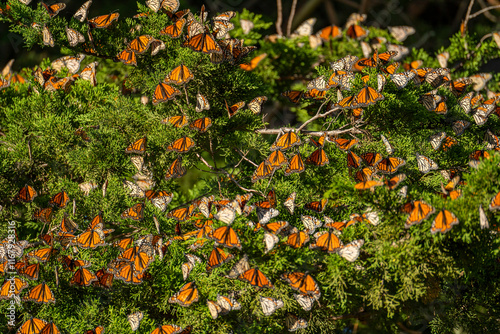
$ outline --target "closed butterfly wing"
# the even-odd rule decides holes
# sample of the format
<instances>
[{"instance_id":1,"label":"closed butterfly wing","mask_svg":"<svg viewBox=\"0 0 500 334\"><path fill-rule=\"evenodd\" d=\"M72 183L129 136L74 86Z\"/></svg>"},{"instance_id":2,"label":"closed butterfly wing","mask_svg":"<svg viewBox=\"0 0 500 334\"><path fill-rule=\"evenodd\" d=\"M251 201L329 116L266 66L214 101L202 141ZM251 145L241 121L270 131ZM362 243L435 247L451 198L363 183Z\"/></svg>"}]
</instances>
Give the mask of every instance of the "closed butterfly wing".
<instances>
[{"instance_id":1,"label":"closed butterfly wing","mask_svg":"<svg viewBox=\"0 0 500 334\"><path fill-rule=\"evenodd\" d=\"M273 314L276 310L284 306L284 304L282 300L269 297L267 297L259 296L259 298L263 312L265 316L269 316Z\"/></svg>"},{"instance_id":2,"label":"closed butterfly wing","mask_svg":"<svg viewBox=\"0 0 500 334\"><path fill-rule=\"evenodd\" d=\"M360 253L360 249L364 243L364 240L360 239L358 239L342 247L341 248L338 252L339 255L345 259L350 262L353 262L359 257Z\"/></svg>"},{"instance_id":3,"label":"closed butterfly wing","mask_svg":"<svg viewBox=\"0 0 500 334\"><path fill-rule=\"evenodd\" d=\"M139 327L140 323L143 318L143 313L139 311L140 312L136 312L127 316L127 318L131 327L132 331L136 331Z\"/></svg>"},{"instance_id":4,"label":"closed butterfly wing","mask_svg":"<svg viewBox=\"0 0 500 334\"><path fill-rule=\"evenodd\" d=\"M77 30L66 27L65 29L66 31L66 35L70 46L73 47L80 43L84 43L85 41L84 35L77 31Z\"/></svg>"},{"instance_id":5,"label":"closed butterfly wing","mask_svg":"<svg viewBox=\"0 0 500 334\"><path fill-rule=\"evenodd\" d=\"M222 315L227 313L228 311L223 308L216 302L209 300L207 300L207 304L210 314L212 317L212 319L217 319L219 315Z\"/></svg>"},{"instance_id":6,"label":"closed butterfly wing","mask_svg":"<svg viewBox=\"0 0 500 334\"><path fill-rule=\"evenodd\" d=\"M202 94L198 93L197 94L197 101L195 110L198 112L200 112L204 110L208 110L210 109L210 105L207 99Z\"/></svg>"},{"instance_id":7,"label":"closed butterfly wing","mask_svg":"<svg viewBox=\"0 0 500 334\"><path fill-rule=\"evenodd\" d=\"M186 174L186 170L182 165L182 159L183 158L179 157L171 164L165 176L165 179L168 180L172 178L179 178Z\"/></svg>"},{"instance_id":8,"label":"closed butterfly wing","mask_svg":"<svg viewBox=\"0 0 500 334\"><path fill-rule=\"evenodd\" d=\"M86 1L76 12L73 16L73 17L81 22L84 22L87 17L88 12L89 8L92 3L92 0L88 0L90 1Z\"/></svg>"},{"instance_id":9,"label":"closed butterfly wing","mask_svg":"<svg viewBox=\"0 0 500 334\"><path fill-rule=\"evenodd\" d=\"M56 46L55 45L54 39L49 29L45 26L42 29L42 36L43 44L52 47Z\"/></svg>"},{"instance_id":10,"label":"closed butterfly wing","mask_svg":"<svg viewBox=\"0 0 500 334\"><path fill-rule=\"evenodd\" d=\"M259 114L262 110L262 104L267 101L267 97L265 96L258 96L250 101L247 105L248 109L250 109L253 113L254 114Z\"/></svg>"},{"instance_id":11,"label":"closed butterfly wing","mask_svg":"<svg viewBox=\"0 0 500 334\"><path fill-rule=\"evenodd\" d=\"M288 197L283 203L283 204L287 209L290 213L292 216L294 211L295 206L296 192L292 192Z\"/></svg>"},{"instance_id":12,"label":"closed butterfly wing","mask_svg":"<svg viewBox=\"0 0 500 334\"><path fill-rule=\"evenodd\" d=\"M245 254L233 267L228 273L228 274L224 276L225 278L234 279L235 279L240 275L251 268L250 267L248 260L248 256ZM231 257L228 258L230 259L233 257L232 254Z\"/></svg>"},{"instance_id":13,"label":"closed butterfly wing","mask_svg":"<svg viewBox=\"0 0 500 334\"><path fill-rule=\"evenodd\" d=\"M427 157L420 155L418 153L416 154L418 167L419 171L425 174L432 170L436 170L440 167L431 159Z\"/></svg>"},{"instance_id":14,"label":"closed butterfly wing","mask_svg":"<svg viewBox=\"0 0 500 334\"><path fill-rule=\"evenodd\" d=\"M311 310L313 305L316 300L314 297L304 294L295 294L294 297L302 308L306 311L310 311Z\"/></svg>"}]
</instances>

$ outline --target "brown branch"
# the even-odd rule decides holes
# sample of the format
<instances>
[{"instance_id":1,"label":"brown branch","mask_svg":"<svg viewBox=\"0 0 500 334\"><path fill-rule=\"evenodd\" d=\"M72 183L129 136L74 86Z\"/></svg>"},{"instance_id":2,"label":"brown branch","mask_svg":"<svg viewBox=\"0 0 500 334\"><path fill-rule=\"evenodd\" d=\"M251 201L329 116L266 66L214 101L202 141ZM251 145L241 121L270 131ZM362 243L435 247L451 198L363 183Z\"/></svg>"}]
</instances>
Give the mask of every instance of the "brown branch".
<instances>
[{"instance_id":1,"label":"brown branch","mask_svg":"<svg viewBox=\"0 0 500 334\"><path fill-rule=\"evenodd\" d=\"M291 34L291 30L292 26L293 18L295 14L297 2L297 0L293 0L291 9L290 14L287 25L287 36L289 37Z\"/></svg>"},{"instance_id":2,"label":"brown branch","mask_svg":"<svg viewBox=\"0 0 500 334\"><path fill-rule=\"evenodd\" d=\"M319 118L323 118L327 116L332 113L341 109L340 107L335 107L329 110L323 114L320 114L320 112L322 108L326 103L325 101L319 108L317 114L309 119L300 126L297 130L298 131L302 131L303 128L307 126L307 124L308 124Z\"/></svg>"},{"instance_id":3,"label":"brown branch","mask_svg":"<svg viewBox=\"0 0 500 334\"><path fill-rule=\"evenodd\" d=\"M277 0L277 12L276 29L277 33L279 36L283 36L283 33L281 28L282 20L282 4L281 0Z\"/></svg>"},{"instance_id":4,"label":"brown branch","mask_svg":"<svg viewBox=\"0 0 500 334\"><path fill-rule=\"evenodd\" d=\"M467 11L466 16L464 20L464 32L465 32L467 28L467 24L469 20L470 16L470 14L472 7L474 3L474 0L470 0L470 2ZM467 50L467 47L466 48Z\"/></svg>"},{"instance_id":5,"label":"brown branch","mask_svg":"<svg viewBox=\"0 0 500 334\"><path fill-rule=\"evenodd\" d=\"M189 101L187 92L186 87L185 85L183 86L184 90L186 99L188 106L190 104Z\"/></svg>"},{"instance_id":6,"label":"brown branch","mask_svg":"<svg viewBox=\"0 0 500 334\"><path fill-rule=\"evenodd\" d=\"M253 165L253 166L258 167L258 165L252 161L247 158L246 159L246 154L247 156L248 152L245 154L242 153L238 148L234 148L237 153L241 155L242 158ZM236 167L240 164L238 163L235 167Z\"/></svg>"},{"instance_id":7,"label":"brown branch","mask_svg":"<svg viewBox=\"0 0 500 334\"><path fill-rule=\"evenodd\" d=\"M345 133L363 133L361 130L356 127L353 127L348 129L342 130L320 131L311 131L305 130L299 131L302 133L306 135L312 136L316 136L318 137L324 135L322 134L329 136L333 136ZM271 134L271 135L283 133L284 131L288 132L289 131L295 131L297 130L293 128L289 128L283 127L285 128L273 129L261 129L255 130L256 133L265 134Z\"/></svg>"},{"instance_id":8,"label":"brown branch","mask_svg":"<svg viewBox=\"0 0 500 334\"><path fill-rule=\"evenodd\" d=\"M497 5L493 6L487 7L483 9L478 11L475 13L471 15L469 15L469 19L472 19L488 11L493 9L500 8L500 5Z\"/></svg>"}]
</instances>

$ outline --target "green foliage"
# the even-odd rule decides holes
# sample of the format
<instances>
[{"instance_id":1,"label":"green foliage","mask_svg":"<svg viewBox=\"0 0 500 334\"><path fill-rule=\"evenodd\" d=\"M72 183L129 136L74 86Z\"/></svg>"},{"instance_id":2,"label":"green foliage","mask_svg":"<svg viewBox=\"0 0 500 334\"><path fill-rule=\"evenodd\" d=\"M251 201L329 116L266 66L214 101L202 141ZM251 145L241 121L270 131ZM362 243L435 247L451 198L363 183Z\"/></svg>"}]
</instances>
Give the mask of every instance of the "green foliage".
<instances>
[{"instance_id":1,"label":"green foliage","mask_svg":"<svg viewBox=\"0 0 500 334\"><path fill-rule=\"evenodd\" d=\"M36 9L11 0L9 14L0 18L11 23L11 31L22 35L28 48L43 44L41 30L31 25L47 26L62 54L87 54L81 67L98 60L96 87L86 80L73 80L68 90L47 91L30 70L22 72L26 84L14 83L0 91L0 222L1 235L7 235L8 221L15 221L18 238L30 242L24 253L43 247L39 235L50 231L56 236L62 219L67 215L80 226L77 234L83 233L94 217L102 210L106 229L114 229L106 238L107 245L93 249L65 245L59 237L52 244L60 252L41 265L39 281L28 280L30 289L45 280L54 294L56 304L37 304L26 300L16 305L16 329L32 316L54 322L62 332L79 333L102 324L108 333L132 333L126 316L140 310L145 314L137 333L149 333L160 324L193 325L196 333L256 332L277 333L285 331L285 316L290 312L309 321L304 332L319 333L347 332L360 324L360 332L399 332L401 325L414 330L430 329L437 334L460 329L466 332L498 332L499 264L498 214L487 210L491 200L500 189L500 155L489 150L490 159L482 159L477 168L469 167L470 153L483 148L486 128L499 135L500 120L493 114L482 127L460 108L458 99L444 85L437 89L449 108L445 116L426 109L418 100L435 87L425 82L419 85L412 81L400 90L387 74L382 101L363 107L363 118L354 117L352 109L337 107L339 89L330 88L323 99L303 98L294 106L279 94L292 88L306 93L309 81L321 75L328 81L333 72L329 63L348 55L363 56L359 42L344 36L312 49L307 36L262 39L262 31L273 24L245 10L234 17L231 38L245 39L245 47L259 45L259 50L230 62L213 63L209 55L186 48L184 36L176 39L158 32L174 22L163 10L155 13L139 2L140 18L120 18L106 29L94 29L74 19L51 18L40 3ZM258 214L238 215L232 225L242 244L241 250L223 248L235 258L217 268L207 269L206 263L215 243L209 239L200 249L192 249L198 239L186 237L196 219L213 220L213 229L227 225L211 217L196 216L179 223L185 238L175 237L177 223L149 200L132 197L122 181L137 182L138 172L123 149L145 135L148 139L144 160L154 182L153 189L174 193L167 211L188 206L204 196L214 195L218 200L252 192L252 203L263 199L270 190L275 189L279 219L302 231L307 228L300 217L311 214L304 204L326 198L329 202L323 214L312 214L325 221L324 214L337 222L357 222L342 230L339 239L346 245L356 240L364 240L359 258L352 263L340 256L304 246L296 249L288 246L284 235L272 251L265 253L263 229L257 228ZM131 235L135 240L150 235L162 238L141 284L129 284L115 278L111 289L70 285L74 274L59 261L64 254L89 261L92 273L107 267L122 253L113 243ZM360 140L352 150L358 155L375 151L387 157L380 135L386 136L405 163L398 172L406 173L407 199L384 186L361 191L354 188L356 170L347 166L346 153L333 143L336 136ZM322 167L307 165L304 172L285 176L285 167L277 168L271 176L252 183L255 167L268 157L279 127L294 127L303 144L284 153L289 158L298 152L305 159L318 149L308 138L316 140L324 131L328 136L324 151L330 162ZM500 55L496 43L458 32L440 52L450 52L451 79L475 75L486 62ZM411 200L424 200L438 211L444 208L454 213L460 222L445 234L430 232L436 214L409 228L404 228L408 215L400 209ZM320 287L321 297L309 313L302 309L281 274L294 271L311 273ZM423 175L418 168L416 152L437 162L440 170L458 169L462 175L461 198L443 198L442 183L448 183L436 169ZM185 85L174 86L181 92L170 102L150 104L158 85L181 63L191 70L194 78ZM186 253L196 254L203 262L195 265L187 281L196 281L200 299L187 308L168 301L184 284L182 268ZM137 54L137 67L122 64L115 56L128 47L130 40L148 34L166 45L159 55ZM260 289L242 281L222 277L247 253L251 268L258 267L271 281L275 289ZM206 300L216 300L218 295L233 295L243 307L212 320ZM55 210L49 222L43 223L33 218L37 210L48 207L51 196L65 189L71 200L67 207ZM163 119L180 115L187 116L188 124L201 117L210 117L213 125L204 133L186 127L176 128ZM370 76L366 84L357 72L350 89L342 89L343 96L356 95L364 86L376 87L380 67L363 69ZM230 118L226 106L265 95L264 116L243 108ZM440 130L457 139L457 144L445 149L433 150L428 138ZM439 67L435 57L420 49L414 49L402 62L422 60L424 67ZM269 317L263 314L259 296L279 298L285 305ZM184 135L194 139L195 147L182 155L166 148ZM88 44L69 47L65 31L66 25L84 34ZM135 221L122 217L122 212L139 202L145 203L144 219ZM188 174L180 178L164 179L174 160L180 156ZM30 204L14 200L25 184L33 186L39 195ZM238 66L263 53L268 54L252 72L244 71ZM454 136L451 122L464 119L472 124L461 136ZM386 30L370 28L368 38L383 37L393 44L398 43ZM290 214L282 203L294 190L297 194L295 213ZM195 111L197 94L202 93L211 104L210 110ZM478 205L484 207L491 228L480 229ZM239 19L251 20L255 27L245 35ZM380 222L371 225L365 214L377 211ZM80 185L88 181L99 186L85 194ZM38 68L44 70L53 64L46 58ZM495 92L497 75L486 86ZM66 69L56 74L59 79L71 75ZM1 302L0 313L7 313L8 302ZM0 322L1 332L16 330ZM100 189L106 183L106 196Z\"/></svg>"}]
</instances>

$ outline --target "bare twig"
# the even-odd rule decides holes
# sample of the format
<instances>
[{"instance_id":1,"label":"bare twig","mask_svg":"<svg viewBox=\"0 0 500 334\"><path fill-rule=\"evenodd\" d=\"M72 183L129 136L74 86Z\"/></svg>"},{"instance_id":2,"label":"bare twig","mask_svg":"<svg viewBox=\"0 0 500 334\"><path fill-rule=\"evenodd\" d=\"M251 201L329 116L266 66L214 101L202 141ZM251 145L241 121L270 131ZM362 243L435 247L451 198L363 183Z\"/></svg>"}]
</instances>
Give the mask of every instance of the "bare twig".
<instances>
[{"instance_id":1,"label":"bare twig","mask_svg":"<svg viewBox=\"0 0 500 334\"><path fill-rule=\"evenodd\" d=\"M29 158L31 162L32 160L32 155L30 141L29 139L27 143L28 144L28 148Z\"/></svg>"},{"instance_id":2,"label":"bare twig","mask_svg":"<svg viewBox=\"0 0 500 334\"><path fill-rule=\"evenodd\" d=\"M276 29L277 33L279 36L283 36L283 33L281 28L282 20L282 4L281 0L277 0L277 12Z\"/></svg>"},{"instance_id":3,"label":"bare twig","mask_svg":"<svg viewBox=\"0 0 500 334\"><path fill-rule=\"evenodd\" d=\"M300 131L308 125L306 124L308 124L319 118L323 118L327 116L332 113L341 109L340 107L335 107L322 114L318 113L320 112L322 107L327 103L325 101L319 108L317 114L309 119L300 126L297 130L298 131Z\"/></svg>"},{"instance_id":4,"label":"bare twig","mask_svg":"<svg viewBox=\"0 0 500 334\"><path fill-rule=\"evenodd\" d=\"M186 100L186 101L189 106L189 103L190 105L188 96L185 84L183 87L184 89Z\"/></svg>"},{"instance_id":5,"label":"bare twig","mask_svg":"<svg viewBox=\"0 0 500 334\"><path fill-rule=\"evenodd\" d=\"M246 154L247 156L248 152L245 154L244 154L237 148L233 148L239 153L237 154L240 154L242 158L256 167L258 167L258 165L252 161L247 158L246 159Z\"/></svg>"},{"instance_id":6,"label":"bare twig","mask_svg":"<svg viewBox=\"0 0 500 334\"><path fill-rule=\"evenodd\" d=\"M471 15L469 15L469 19L472 19L488 11L493 9L500 8L500 5L497 5L493 6L487 7L483 9L482 9Z\"/></svg>"},{"instance_id":7,"label":"bare twig","mask_svg":"<svg viewBox=\"0 0 500 334\"><path fill-rule=\"evenodd\" d=\"M322 134L329 136L333 136L345 133L362 133L362 131L356 127L353 127L348 129L342 130L320 131L309 131L305 130L299 131L302 133L306 135L312 136L316 136L318 137L324 135ZM289 128L280 128L278 129L261 129L255 130L256 133L265 134L279 134L283 132L284 131L294 131L297 129Z\"/></svg>"},{"instance_id":8,"label":"bare twig","mask_svg":"<svg viewBox=\"0 0 500 334\"><path fill-rule=\"evenodd\" d=\"M479 43L477 44L476 49L477 49L481 46L484 41L485 40L490 37L493 36L493 33L489 33L485 35L481 38Z\"/></svg>"},{"instance_id":9,"label":"bare twig","mask_svg":"<svg viewBox=\"0 0 500 334\"><path fill-rule=\"evenodd\" d=\"M291 34L291 30L292 26L293 18L295 14L297 2L297 0L293 0L291 8L290 14L287 25L287 36L289 37Z\"/></svg>"},{"instance_id":10,"label":"bare twig","mask_svg":"<svg viewBox=\"0 0 500 334\"><path fill-rule=\"evenodd\" d=\"M466 17L465 17L463 26L464 32L467 28L467 24L470 17L470 13L473 5L474 4L474 0L470 0L470 2L467 10Z\"/></svg>"}]
</instances>

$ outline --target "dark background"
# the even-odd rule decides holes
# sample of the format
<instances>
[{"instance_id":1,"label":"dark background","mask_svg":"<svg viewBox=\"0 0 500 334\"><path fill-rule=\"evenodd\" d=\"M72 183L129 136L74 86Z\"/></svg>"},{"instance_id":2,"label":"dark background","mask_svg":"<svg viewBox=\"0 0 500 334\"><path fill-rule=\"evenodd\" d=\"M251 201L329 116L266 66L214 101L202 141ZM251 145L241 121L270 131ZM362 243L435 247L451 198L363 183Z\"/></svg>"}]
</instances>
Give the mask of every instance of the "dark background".
<instances>
[{"instance_id":1,"label":"dark background","mask_svg":"<svg viewBox=\"0 0 500 334\"><path fill-rule=\"evenodd\" d=\"M436 52L441 47L449 44L448 39L459 30L460 24L466 13L469 0L353 0L299 0L293 22L294 28L309 17L316 17L315 31L331 24L343 26L348 16L354 12L366 13L368 17L364 25L384 28L388 26L403 25L410 25L416 28L417 33L404 42L407 47L422 47L432 54ZM7 23L0 21L0 67L10 59L15 58L14 70L18 70L23 67L32 67L40 62L42 58L47 57L53 58L60 56L58 48L41 48L37 46L28 51L23 48L24 42L19 35L9 32ZM211 1L189 0L181 0L181 8L189 8L194 12L198 12L203 3L211 16L227 10L240 11L244 8L256 13L263 15L265 20L275 22L277 15L277 9L276 0L215 0ZM89 11L89 18L117 11L122 17L131 16L137 13L137 0L107 1L94 0ZM478 40L484 35L493 31L500 30L500 11L496 9L469 21L469 31L477 35ZM81 0L62 0L68 6L58 14L69 19L85 1ZM471 13L490 6L500 5L500 0L475 0ZM292 0L282 0L283 10L283 21L282 28L285 33L292 2ZM274 24L266 34L272 34L276 33ZM39 1L33 0L30 6L35 7ZM48 5L57 1L47 1ZM144 4L145 0L138 0Z\"/></svg>"}]
</instances>

